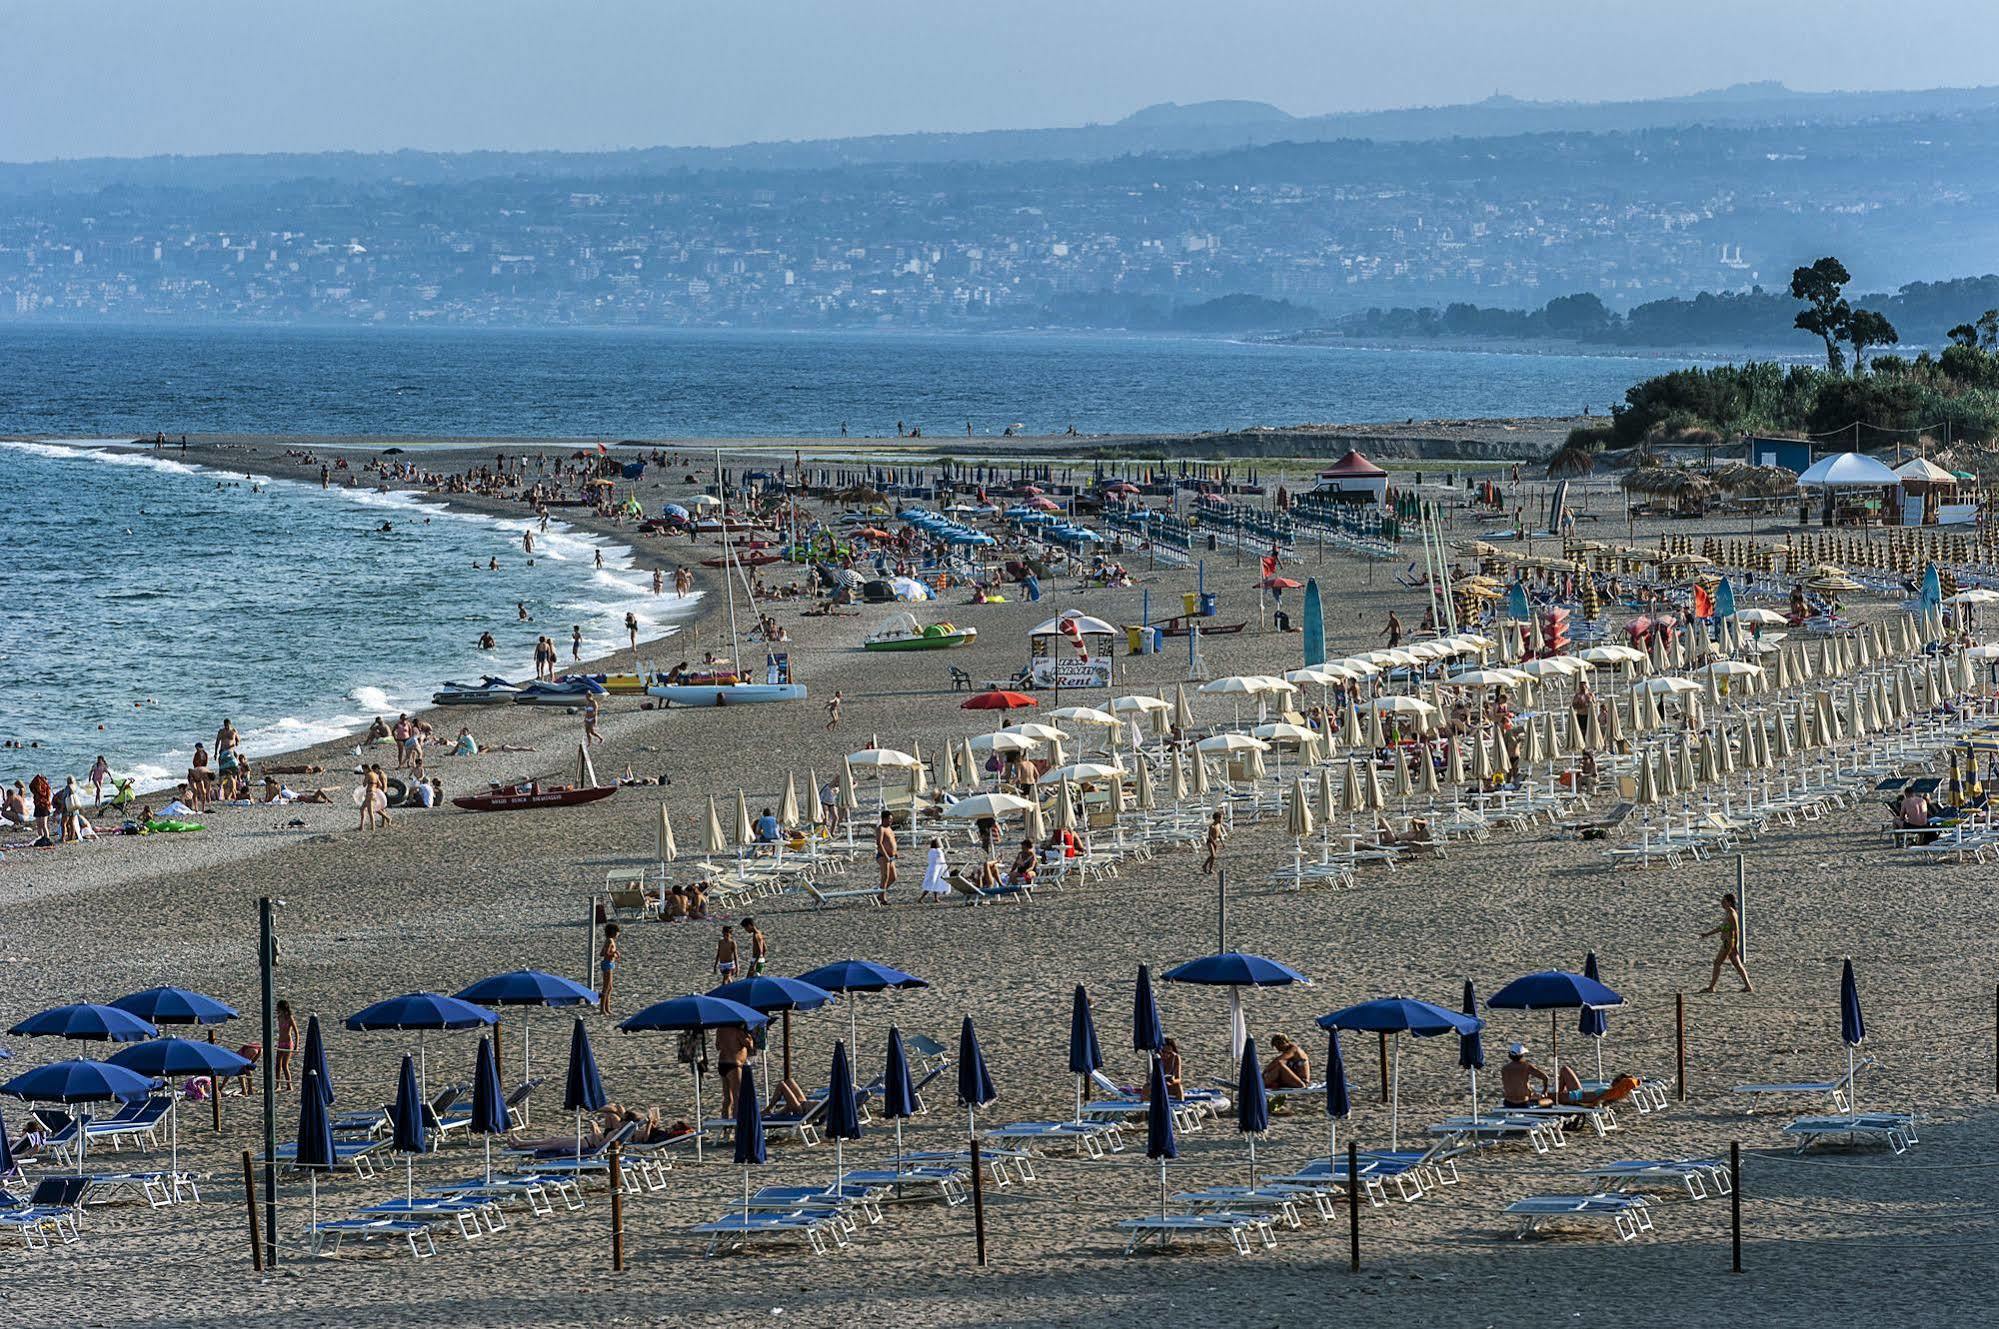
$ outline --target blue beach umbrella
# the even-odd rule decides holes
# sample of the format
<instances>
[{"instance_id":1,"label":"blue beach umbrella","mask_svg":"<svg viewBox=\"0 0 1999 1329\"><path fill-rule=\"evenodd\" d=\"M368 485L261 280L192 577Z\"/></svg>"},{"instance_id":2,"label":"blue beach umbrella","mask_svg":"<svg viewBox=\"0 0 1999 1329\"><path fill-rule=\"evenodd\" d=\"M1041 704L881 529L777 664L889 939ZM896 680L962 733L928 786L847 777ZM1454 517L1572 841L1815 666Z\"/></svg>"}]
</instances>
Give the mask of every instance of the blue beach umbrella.
<instances>
[{"instance_id":1,"label":"blue beach umbrella","mask_svg":"<svg viewBox=\"0 0 1999 1329\"><path fill-rule=\"evenodd\" d=\"M160 1032L151 1022L113 1006L88 1003L75 1003L46 1009L24 1019L8 1030L11 1035L28 1037L49 1036L78 1041L136 1042L157 1037Z\"/></svg>"},{"instance_id":2,"label":"blue beach umbrella","mask_svg":"<svg viewBox=\"0 0 1999 1329\"><path fill-rule=\"evenodd\" d=\"M1606 1016L1601 1008L1585 1005L1579 1014L1578 1029L1583 1036L1595 1039L1597 1079L1601 1080L1603 1076L1602 1043L1608 1027ZM1600 982L1600 974L1597 958L1593 950L1586 954L1582 975L1590 980Z\"/></svg>"},{"instance_id":3,"label":"blue beach umbrella","mask_svg":"<svg viewBox=\"0 0 1999 1329\"><path fill-rule=\"evenodd\" d=\"M836 1041L829 1075L827 1109L823 1132L836 1141L836 1173L834 1187L840 1186L844 1179L843 1145L846 1140L862 1138L862 1131L847 1046L844 1041Z\"/></svg>"},{"instance_id":4,"label":"blue beach umbrella","mask_svg":"<svg viewBox=\"0 0 1999 1329\"><path fill-rule=\"evenodd\" d=\"M1069 1071L1077 1076L1076 1099L1076 1120L1080 1121L1084 1084L1088 1076L1102 1067L1103 1061L1090 1003L1085 987L1079 983L1074 987L1069 1045Z\"/></svg>"},{"instance_id":5,"label":"blue beach umbrella","mask_svg":"<svg viewBox=\"0 0 1999 1329\"><path fill-rule=\"evenodd\" d=\"M968 1134L975 1133L975 1110L997 1098L997 1092L989 1073L971 1017L967 1016L962 1020L958 1051L958 1071L957 1084L958 1100L968 1110Z\"/></svg>"},{"instance_id":6,"label":"blue beach umbrella","mask_svg":"<svg viewBox=\"0 0 1999 1329\"><path fill-rule=\"evenodd\" d=\"M902 1122L918 1113L919 1107L906 1052L899 1029L892 1026L889 1032L883 1077L883 1115L895 1122L898 1172L902 1169Z\"/></svg>"},{"instance_id":7,"label":"blue beach umbrella","mask_svg":"<svg viewBox=\"0 0 1999 1329\"><path fill-rule=\"evenodd\" d=\"M1238 1071L1236 1107L1238 1131L1249 1139L1250 1185L1252 1189L1257 1185L1256 1151L1256 1137L1269 1128L1269 1106L1255 1040L1252 1036L1246 1040Z\"/></svg>"},{"instance_id":8,"label":"blue beach umbrella","mask_svg":"<svg viewBox=\"0 0 1999 1329\"><path fill-rule=\"evenodd\" d=\"M419 1085L427 1084L427 1050L425 1037L430 1030L456 1031L497 1024L498 1018L491 1010L458 998L430 992L414 992L378 1001L346 1019L345 1028L354 1031L417 1031L419 1035Z\"/></svg>"},{"instance_id":9,"label":"blue beach umbrella","mask_svg":"<svg viewBox=\"0 0 1999 1329\"><path fill-rule=\"evenodd\" d=\"M1148 966L1141 964L1138 968L1134 994L1133 1017L1133 1050L1157 1056L1164 1044L1163 1028L1150 977Z\"/></svg>"},{"instance_id":10,"label":"blue beach umbrella","mask_svg":"<svg viewBox=\"0 0 1999 1329\"><path fill-rule=\"evenodd\" d=\"M511 1125L492 1041L482 1035L476 1055L470 1130L484 1136L486 1180L491 1183L491 1145L493 1136L506 1134Z\"/></svg>"},{"instance_id":11,"label":"blue beach umbrella","mask_svg":"<svg viewBox=\"0 0 1999 1329\"><path fill-rule=\"evenodd\" d=\"M333 1170L337 1157L327 1110L327 1092L318 1082L318 1072L308 1065L302 1081L296 1151L294 1167L307 1171L311 1187L311 1228L317 1225L317 1179L320 1172Z\"/></svg>"},{"instance_id":12,"label":"blue beach umbrella","mask_svg":"<svg viewBox=\"0 0 1999 1329\"><path fill-rule=\"evenodd\" d=\"M591 989L566 977L538 970L522 969L493 975L475 982L454 994L457 1000L484 1007L535 1007L552 1008L596 1004L597 996ZM531 1078L528 1022L522 1021L522 1057L520 1073L522 1081ZM494 1044L496 1058L501 1049L499 1033L496 1027Z\"/></svg>"},{"instance_id":13,"label":"blue beach umbrella","mask_svg":"<svg viewBox=\"0 0 1999 1329\"><path fill-rule=\"evenodd\" d=\"M323 1036L318 1016L314 1014L309 1017L302 1049L302 1065L304 1069L316 1072L319 1089L329 1106L338 1100L328 1065Z\"/></svg>"},{"instance_id":14,"label":"blue beach umbrella","mask_svg":"<svg viewBox=\"0 0 1999 1329\"><path fill-rule=\"evenodd\" d=\"M239 1017L239 1012L221 1001L198 992L177 987L164 986L145 989L116 999L110 1005L156 1025L214 1025Z\"/></svg>"},{"instance_id":15,"label":"blue beach umbrella","mask_svg":"<svg viewBox=\"0 0 1999 1329\"><path fill-rule=\"evenodd\" d=\"M106 1059L107 1063L144 1075L168 1079L206 1074L217 1093L222 1079L247 1072L254 1063L236 1053L211 1043L175 1038L161 1038L124 1047ZM172 1185L177 1196L179 1184L177 1122L179 1094L172 1094L169 1107L171 1169Z\"/></svg>"},{"instance_id":16,"label":"blue beach umbrella","mask_svg":"<svg viewBox=\"0 0 1999 1329\"><path fill-rule=\"evenodd\" d=\"M430 1151L430 1134L425 1115L425 1102L418 1088L414 1059L406 1053L401 1063L396 1097L391 1113L393 1131L392 1148L406 1157L406 1202L413 1196L413 1157Z\"/></svg>"},{"instance_id":17,"label":"blue beach umbrella","mask_svg":"<svg viewBox=\"0 0 1999 1329\"><path fill-rule=\"evenodd\" d=\"M1559 1039L1559 1019L1555 1012L1593 1007L1611 1007L1624 1004L1621 996L1598 981L1583 975L1562 971L1540 971L1515 979L1488 997L1486 1007L1492 1010L1547 1010L1551 1012L1551 1052L1557 1084L1560 1070Z\"/></svg>"},{"instance_id":18,"label":"blue beach umbrella","mask_svg":"<svg viewBox=\"0 0 1999 1329\"><path fill-rule=\"evenodd\" d=\"M656 1003L641 1010L620 1023L618 1027L627 1032L659 1031L678 1032L704 1032L710 1028L737 1027L752 1030L768 1024L768 1017L759 1011L729 1000L701 994L688 994ZM704 1159L700 1123L703 1119L703 1097L698 1055L690 1065L695 1090L696 1112L696 1147L697 1163Z\"/></svg>"},{"instance_id":19,"label":"blue beach umbrella","mask_svg":"<svg viewBox=\"0 0 1999 1329\"><path fill-rule=\"evenodd\" d=\"M1329 1033L1326 1075L1327 1091L1326 1112L1329 1122L1329 1158L1336 1162L1337 1148L1337 1122L1350 1116L1352 1106L1350 1089L1345 1068L1338 1030L1333 1028Z\"/></svg>"},{"instance_id":20,"label":"blue beach umbrella","mask_svg":"<svg viewBox=\"0 0 1999 1329\"><path fill-rule=\"evenodd\" d=\"M1173 1111L1169 1101L1166 1077L1160 1060L1154 1056L1149 1070L1146 1146L1147 1157L1159 1161L1161 1216L1165 1216L1167 1195L1166 1162L1177 1157L1177 1143Z\"/></svg>"},{"instance_id":21,"label":"blue beach umbrella","mask_svg":"<svg viewBox=\"0 0 1999 1329\"><path fill-rule=\"evenodd\" d=\"M768 1015L781 1014L783 1020L785 1057L784 1078L790 1080L789 1043L790 1018L792 1011L815 1011L837 1000L834 994L814 984L802 980L771 975L760 975L736 980L711 989L707 995L732 1001ZM765 1054L761 1057L765 1078L765 1096L768 1100L769 1057Z\"/></svg>"},{"instance_id":22,"label":"blue beach umbrella","mask_svg":"<svg viewBox=\"0 0 1999 1329\"><path fill-rule=\"evenodd\" d=\"M91 1102L128 1101L145 1097L162 1084L158 1080L106 1062L79 1059L57 1062L34 1068L0 1085L0 1092L31 1102L48 1102L68 1104ZM87 1144L87 1134L79 1138L78 1171L82 1170Z\"/></svg>"},{"instance_id":23,"label":"blue beach umbrella","mask_svg":"<svg viewBox=\"0 0 1999 1329\"><path fill-rule=\"evenodd\" d=\"M607 1101L584 1020L579 1016L574 1019L564 1094L563 1109L574 1112L576 1138L575 1155L580 1164L581 1114L601 1110Z\"/></svg>"},{"instance_id":24,"label":"blue beach umbrella","mask_svg":"<svg viewBox=\"0 0 1999 1329\"><path fill-rule=\"evenodd\" d=\"M825 965L798 976L799 980L829 992L851 996L857 993L929 987L927 981L892 967L869 961L850 958ZM850 1045L857 1042L857 1002L848 1002L850 1018Z\"/></svg>"},{"instance_id":25,"label":"blue beach umbrella","mask_svg":"<svg viewBox=\"0 0 1999 1329\"><path fill-rule=\"evenodd\" d=\"M1846 1045L1848 1066L1848 1098L1857 1113L1857 1096L1854 1075L1854 1049L1864 1041L1865 1035L1864 1023L1853 966L1850 957L1843 960L1839 1002L1840 1008L1841 1040Z\"/></svg>"},{"instance_id":26,"label":"blue beach umbrella","mask_svg":"<svg viewBox=\"0 0 1999 1329\"><path fill-rule=\"evenodd\" d=\"M749 1167L765 1165L767 1157L766 1139L754 1081L746 1077L739 1091L734 1125L733 1158L735 1163L743 1168L744 1194L744 1221L748 1221L750 1192Z\"/></svg>"},{"instance_id":27,"label":"blue beach umbrella","mask_svg":"<svg viewBox=\"0 0 1999 1329\"><path fill-rule=\"evenodd\" d=\"M1230 1044L1232 1056L1239 1058L1248 1034L1241 995L1244 987L1269 987L1311 983L1305 975L1285 964L1259 955L1228 951L1198 958L1175 967L1162 975L1165 981L1227 988L1229 993Z\"/></svg>"},{"instance_id":28,"label":"blue beach umbrella","mask_svg":"<svg viewBox=\"0 0 1999 1329\"><path fill-rule=\"evenodd\" d=\"M1431 1003L1409 998L1390 997L1359 1003L1321 1017L1316 1022L1324 1028L1431 1037L1452 1033L1463 1035L1475 1033L1484 1025L1482 1021ZM1392 1039L1391 1148L1399 1148L1399 1060L1400 1040Z\"/></svg>"},{"instance_id":29,"label":"blue beach umbrella","mask_svg":"<svg viewBox=\"0 0 1999 1329\"><path fill-rule=\"evenodd\" d=\"M11 1141L5 1126L4 1114L0 1112L0 1179L11 1177L19 1170L19 1165L11 1146Z\"/></svg>"},{"instance_id":30,"label":"blue beach umbrella","mask_svg":"<svg viewBox=\"0 0 1999 1329\"><path fill-rule=\"evenodd\" d=\"M1470 1080L1471 1114L1475 1120L1478 1115L1477 1090L1477 1073L1485 1064L1481 1033L1475 1032L1468 1034L1461 1034L1459 1040L1459 1067L1468 1071ZM1471 980L1467 978L1464 984L1461 1012L1467 1016L1475 1016L1477 1008L1476 992Z\"/></svg>"}]
</instances>

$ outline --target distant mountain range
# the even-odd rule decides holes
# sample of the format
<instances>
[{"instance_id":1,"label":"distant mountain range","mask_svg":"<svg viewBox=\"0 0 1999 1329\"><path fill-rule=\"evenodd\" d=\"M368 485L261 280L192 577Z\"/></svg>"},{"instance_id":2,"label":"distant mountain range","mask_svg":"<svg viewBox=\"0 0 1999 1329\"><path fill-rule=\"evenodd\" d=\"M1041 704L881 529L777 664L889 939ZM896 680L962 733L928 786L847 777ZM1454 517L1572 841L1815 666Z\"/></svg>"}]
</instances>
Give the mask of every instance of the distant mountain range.
<instances>
[{"instance_id":1,"label":"distant mountain range","mask_svg":"<svg viewBox=\"0 0 1999 1329\"><path fill-rule=\"evenodd\" d=\"M608 152L431 152L282 154L93 159L0 165L0 193L81 192L116 186L214 188L307 179L331 182L435 184L494 178L582 180L673 172L822 170L859 166L1087 161L1142 154L1194 154L1265 145L1358 139L1386 142L1513 136L1534 133L1613 133L1691 126L1830 125L1909 117L1945 117L1999 109L1999 87L1873 92L1799 92L1775 83L1750 83L1678 97L1621 102L1537 102L1496 95L1475 103L1298 117L1261 101L1233 100L1149 106L1113 124L1063 128L903 134L839 139L766 142L719 148L656 147Z\"/></svg>"}]
</instances>

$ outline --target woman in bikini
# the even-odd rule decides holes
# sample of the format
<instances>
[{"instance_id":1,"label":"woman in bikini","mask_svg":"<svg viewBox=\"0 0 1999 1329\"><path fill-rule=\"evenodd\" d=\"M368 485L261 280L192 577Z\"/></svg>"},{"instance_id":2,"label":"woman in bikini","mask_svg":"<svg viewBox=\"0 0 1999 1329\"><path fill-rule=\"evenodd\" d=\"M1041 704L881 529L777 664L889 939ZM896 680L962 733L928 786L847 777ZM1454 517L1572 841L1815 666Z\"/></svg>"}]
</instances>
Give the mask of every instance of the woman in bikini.
<instances>
[{"instance_id":1,"label":"woman in bikini","mask_svg":"<svg viewBox=\"0 0 1999 1329\"><path fill-rule=\"evenodd\" d=\"M1719 950L1714 960L1710 983L1703 991L1714 994L1724 964L1731 965L1742 983L1742 992L1753 992L1753 987L1740 955L1740 917L1738 904L1733 892L1721 895L1723 918L1720 925L1701 934L1701 938L1720 937Z\"/></svg>"}]
</instances>

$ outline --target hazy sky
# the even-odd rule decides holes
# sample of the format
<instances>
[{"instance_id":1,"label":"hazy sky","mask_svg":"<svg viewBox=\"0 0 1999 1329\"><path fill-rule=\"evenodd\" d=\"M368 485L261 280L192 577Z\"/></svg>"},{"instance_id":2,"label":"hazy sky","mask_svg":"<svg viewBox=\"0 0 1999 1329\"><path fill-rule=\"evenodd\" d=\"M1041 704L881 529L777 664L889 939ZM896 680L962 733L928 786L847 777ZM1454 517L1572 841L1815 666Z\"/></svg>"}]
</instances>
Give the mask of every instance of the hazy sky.
<instances>
[{"instance_id":1,"label":"hazy sky","mask_svg":"<svg viewBox=\"0 0 1999 1329\"><path fill-rule=\"evenodd\" d=\"M1298 114L1474 100L1497 91L1530 98L1596 100L1679 94L1741 81L1777 79L1799 88L1907 88L1999 82L1999 6L1928 0L1401 0L979 0L277 0L0 0L0 161L98 155L333 149L598 148L1073 124L1117 119L1146 103L1231 97L1267 100Z\"/></svg>"}]
</instances>

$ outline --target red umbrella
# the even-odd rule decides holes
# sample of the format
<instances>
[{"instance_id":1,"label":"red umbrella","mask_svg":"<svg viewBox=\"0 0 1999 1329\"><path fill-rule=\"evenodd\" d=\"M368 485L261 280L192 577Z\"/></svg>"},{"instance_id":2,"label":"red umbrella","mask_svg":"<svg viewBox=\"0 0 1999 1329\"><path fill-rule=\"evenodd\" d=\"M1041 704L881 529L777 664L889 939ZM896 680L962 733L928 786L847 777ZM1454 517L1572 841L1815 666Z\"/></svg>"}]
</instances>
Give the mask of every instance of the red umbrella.
<instances>
[{"instance_id":1,"label":"red umbrella","mask_svg":"<svg viewBox=\"0 0 1999 1329\"><path fill-rule=\"evenodd\" d=\"M1061 505L1045 497L1035 497L1029 501L1028 506L1041 510L1053 512L1061 510Z\"/></svg>"},{"instance_id":2,"label":"red umbrella","mask_svg":"<svg viewBox=\"0 0 1999 1329\"><path fill-rule=\"evenodd\" d=\"M1262 579L1260 585L1267 589L1280 590L1299 589L1303 583L1290 578L1278 575L1272 575Z\"/></svg>"},{"instance_id":3,"label":"red umbrella","mask_svg":"<svg viewBox=\"0 0 1999 1329\"><path fill-rule=\"evenodd\" d=\"M1035 707L1039 704L1035 698L1017 692L993 689L972 696L960 704L962 709L981 710L1006 710Z\"/></svg>"}]
</instances>

